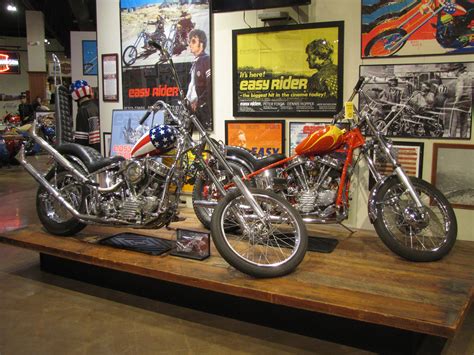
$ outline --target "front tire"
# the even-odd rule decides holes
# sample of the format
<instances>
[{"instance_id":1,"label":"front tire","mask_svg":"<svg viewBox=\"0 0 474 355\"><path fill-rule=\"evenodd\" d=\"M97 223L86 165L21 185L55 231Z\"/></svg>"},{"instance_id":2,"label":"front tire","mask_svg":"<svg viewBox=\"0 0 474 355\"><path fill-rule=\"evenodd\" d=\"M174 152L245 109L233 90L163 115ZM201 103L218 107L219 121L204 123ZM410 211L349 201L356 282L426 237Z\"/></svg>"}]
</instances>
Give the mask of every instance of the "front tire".
<instances>
[{"instance_id":1,"label":"front tire","mask_svg":"<svg viewBox=\"0 0 474 355\"><path fill-rule=\"evenodd\" d=\"M395 28L383 32L377 35L369 41L365 48L364 53L365 57L384 57L391 56L396 53L406 44L406 40L400 40L408 34L404 29ZM400 41L397 43L395 42Z\"/></svg>"},{"instance_id":2,"label":"front tire","mask_svg":"<svg viewBox=\"0 0 474 355\"><path fill-rule=\"evenodd\" d=\"M391 176L383 185L376 194L375 198L378 206L376 219L374 225L376 232L387 247L395 253L404 258L412 261L425 262L438 260L448 254L454 245L457 235L457 223L455 214L450 204L444 195L432 185L421 179L411 177L410 179L423 204L427 218L423 219L423 214L416 209L415 204L405 187L396 176Z\"/></svg>"},{"instance_id":3,"label":"front tire","mask_svg":"<svg viewBox=\"0 0 474 355\"><path fill-rule=\"evenodd\" d=\"M87 225L79 221L47 191L44 187L40 186L37 193L36 203L37 213L42 224L49 233L60 236L70 236L76 234ZM82 203L83 187L70 172L65 171L61 171L56 174L54 168L48 172L45 178L52 185L61 192L61 194L70 204L74 206L76 210L80 210Z\"/></svg>"},{"instance_id":4,"label":"front tire","mask_svg":"<svg viewBox=\"0 0 474 355\"><path fill-rule=\"evenodd\" d=\"M308 240L305 225L300 215L285 199L271 191L256 189L249 189L252 195L264 212L266 220L262 221L257 217L247 201L240 191L236 189L227 194L217 206L212 217L211 226L212 237L215 245L220 254L227 262L238 270L254 277L266 278L283 276L293 271L302 261L306 253Z\"/></svg>"}]
</instances>

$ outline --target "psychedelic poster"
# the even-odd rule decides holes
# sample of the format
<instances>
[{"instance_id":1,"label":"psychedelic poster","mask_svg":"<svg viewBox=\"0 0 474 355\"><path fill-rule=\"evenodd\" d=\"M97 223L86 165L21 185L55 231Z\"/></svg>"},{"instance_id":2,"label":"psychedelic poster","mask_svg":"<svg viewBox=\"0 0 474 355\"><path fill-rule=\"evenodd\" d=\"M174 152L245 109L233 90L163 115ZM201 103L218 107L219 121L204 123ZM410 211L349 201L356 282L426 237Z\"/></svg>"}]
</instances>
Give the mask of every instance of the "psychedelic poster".
<instances>
[{"instance_id":1,"label":"psychedelic poster","mask_svg":"<svg viewBox=\"0 0 474 355\"><path fill-rule=\"evenodd\" d=\"M402 0L398 1L378 0L361 0L361 58L369 58L399 56L417 56L455 54L474 54L474 37L472 33L472 27L474 12L474 3L470 0L453 0L449 1L427 0Z\"/></svg>"}]
</instances>

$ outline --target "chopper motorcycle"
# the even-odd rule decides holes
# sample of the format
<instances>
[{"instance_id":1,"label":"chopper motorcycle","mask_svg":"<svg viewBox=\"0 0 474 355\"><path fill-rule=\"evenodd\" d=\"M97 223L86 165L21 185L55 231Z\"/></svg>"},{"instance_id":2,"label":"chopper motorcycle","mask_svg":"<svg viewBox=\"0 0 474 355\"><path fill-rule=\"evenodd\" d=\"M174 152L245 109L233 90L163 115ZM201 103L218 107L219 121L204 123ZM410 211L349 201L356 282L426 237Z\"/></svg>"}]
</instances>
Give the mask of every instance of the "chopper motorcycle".
<instances>
[{"instance_id":1,"label":"chopper motorcycle","mask_svg":"<svg viewBox=\"0 0 474 355\"><path fill-rule=\"evenodd\" d=\"M195 116L188 110L170 54L157 43L148 42L161 52L161 58L166 58L178 86L181 100L176 108L160 100L150 107L140 121L141 126L153 111L164 110L173 124L157 125L141 137L132 149L132 158L127 160L122 157L105 158L92 148L70 143L60 144L55 149L35 132L35 121L29 131L36 142L54 158L54 165L44 176L25 160L24 146L17 156L24 167L40 184L36 201L37 213L42 224L47 231L55 235L66 236L76 234L88 224L95 224L154 229L166 226L177 217L181 190L188 178L197 171L211 179L222 193L223 199L216 209L211 225L212 238L217 249L225 260L240 271L255 277L273 277L285 275L294 270L304 258L307 246L306 228L300 216L286 200L270 191L249 188L238 178L234 179L235 189L226 191L214 173L217 162L226 170L231 171L219 148L209 136ZM176 152L171 163L166 166L159 157L174 148ZM228 228L225 222L231 218L239 228ZM194 125L200 135L199 141L191 136ZM189 151L196 157L192 164L187 160Z\"/></svg>"},{"instance_id":2,"label":"chopper motorcycle","mask_svg":"<svg viewBox=\"0 0 474 355\"><path fill-rule=\"evenodd\" d=\"M289 157L280 154L272 155L262 159L255 158L250 152L238 147L228 147L226 159L234 165L235 175L241 175L243 180L260 188L272 190L289 201L302 217L305 223L340 223L348 217L349 209L351 177L355 167L363 156L376 183L368 197L368 212L370 220L378 235L389 249L403 258L414 261L433 261L441 258L450 252L457 237L457 221L451 205L442 193L429 183L421 179L407 176L397 159L390 142L373 123L372 107L368 105L360 112L352 105L355 114L352 119L344 120L344 112L336 115L332 124L319 128L303 140L295 149L296 154ZM218 190L214 188L213 183L202 178L196 181L194 194L196 215L205 226L209 226L210 216L213 207L221 197ZM384 177L377 170L370 153L375 149L394 166L392 175ZM349 100L350 105L357 93L366 95L361 89L365 78L360 78ZM221 173L221 178L227 189L233 185L229 177ZM365 139L360 130L371 132L372 137Z\"/></svg>"}]
</instances>

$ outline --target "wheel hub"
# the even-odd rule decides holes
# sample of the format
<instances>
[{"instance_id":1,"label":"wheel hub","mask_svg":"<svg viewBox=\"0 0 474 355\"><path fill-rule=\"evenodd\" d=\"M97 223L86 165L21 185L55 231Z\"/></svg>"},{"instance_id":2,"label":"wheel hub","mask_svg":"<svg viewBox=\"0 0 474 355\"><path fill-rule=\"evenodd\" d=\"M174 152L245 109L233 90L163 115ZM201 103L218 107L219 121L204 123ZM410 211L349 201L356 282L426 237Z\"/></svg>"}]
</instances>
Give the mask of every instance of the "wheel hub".
<instances>
[{"instance_id":1,"label":"wheel hub","mask_svg":"<svg viewBox=\"0 0 474 355\"><path fill-rule=\"evenodd\" d=\"M404 219L406 223L414 229L421 230L428 226L429 222L429 216L426 212L424 208L421 208L409 206L404 209L403 214Z\"/></svg>"}]
</instances>

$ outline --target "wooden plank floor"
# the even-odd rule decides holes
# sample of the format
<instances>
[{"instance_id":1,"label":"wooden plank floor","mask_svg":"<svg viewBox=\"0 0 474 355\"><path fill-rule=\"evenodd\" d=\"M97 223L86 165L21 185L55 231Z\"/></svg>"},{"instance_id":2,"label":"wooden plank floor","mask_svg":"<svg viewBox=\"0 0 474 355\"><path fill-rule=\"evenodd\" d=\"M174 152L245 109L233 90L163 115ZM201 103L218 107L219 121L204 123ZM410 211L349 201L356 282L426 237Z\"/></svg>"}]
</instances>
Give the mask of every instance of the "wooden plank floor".
<instances>
[{"instance_id":1,"label":"wooden plank floor","mask_svg":"<svg viewBox=\"0 0 474 355\"><path fill-rule=\"evenodd\" d=\"M328 254L308 252L303 262L295 272L285 277L274 279L254 279L233 269L212 249L210 258L203 261L198 261L166 255L158 257L94 244L102 238L114 234L123 229L90 226L73 238L56 237L47 233L38 225L32 225L26 228L1 233L0 241L6 243L69 259L159 279L238 296L398 328L444 337L452 337L460 326L474 297L474 242L458 241L450 255L441 261L430 263L416 263L405 261L390 252L373 233L358 231L351 235L340 227L326 226L311 227L310 235L331 236L340 240L335 252ZM188 209L183 214L187 219L171 226L199 230L203 229ZM175 230L162 229L157 231L132 230L136 233L173 239Z\"/></svg>"}]
</instances>

